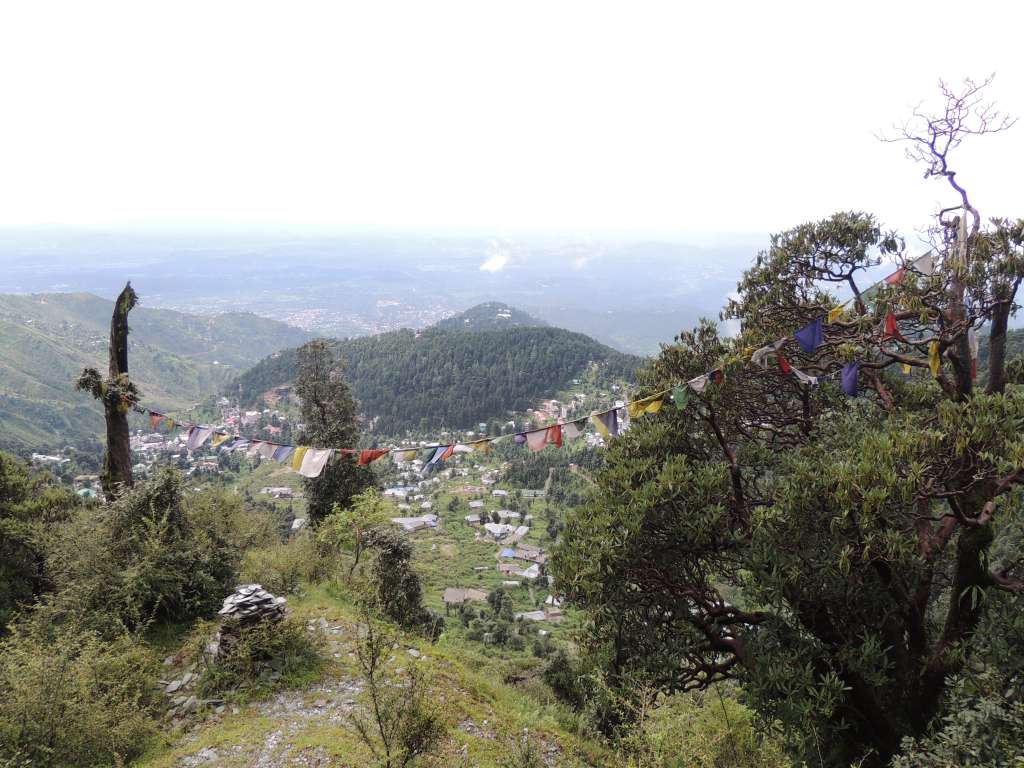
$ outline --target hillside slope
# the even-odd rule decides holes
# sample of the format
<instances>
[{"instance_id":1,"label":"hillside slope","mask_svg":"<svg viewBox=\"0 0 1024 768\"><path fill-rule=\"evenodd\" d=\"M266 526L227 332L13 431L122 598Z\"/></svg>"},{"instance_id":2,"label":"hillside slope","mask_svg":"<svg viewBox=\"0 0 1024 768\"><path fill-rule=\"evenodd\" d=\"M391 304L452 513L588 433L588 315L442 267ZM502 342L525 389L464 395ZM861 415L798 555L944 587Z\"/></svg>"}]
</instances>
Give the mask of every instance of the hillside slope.
<instances>
[{"instance_id":1,"label":"hillside slope","mask_svg":"<svg viewBox=\"0 0 1024 768\"><path fill-rule=\"evenodd\" d=\"M94 436L103 430L101 413L86 395L74 392L74 380L85 365L105 370L112 302L90 294L44 294L40 295L0 295L0 448L11 450L40 450ZM197 401L218 390L240 367L247 366L274 350L303 342L308 334L276 321L240 313L211 317L201 317L140 306L132 311L129 368L146 401L159 408L173 409Z\"/></svg>"},{"instance_id":2,"label":"hillside slope","mask_svg":"<svg viewBox=\"0 0 1024 768\"><path fill-rule=\"evenodd\" d=\"M593 365L597 377L608 380L631 378L642 359L616 351L582 334L551 327L513 327L508 329L468 332L432 328L420 334L406 330L334 342L346 365L346 375L360 404L362 415L372 420L376 431L386 434L440 428L472 429L478 422L504 417L508 412L525 410L542 398L552 396ZM286 350L267 358L235 380L226 391L250 404L270 389L290 383L296 374L296 350Z\"/></svg>"}]
</instances>

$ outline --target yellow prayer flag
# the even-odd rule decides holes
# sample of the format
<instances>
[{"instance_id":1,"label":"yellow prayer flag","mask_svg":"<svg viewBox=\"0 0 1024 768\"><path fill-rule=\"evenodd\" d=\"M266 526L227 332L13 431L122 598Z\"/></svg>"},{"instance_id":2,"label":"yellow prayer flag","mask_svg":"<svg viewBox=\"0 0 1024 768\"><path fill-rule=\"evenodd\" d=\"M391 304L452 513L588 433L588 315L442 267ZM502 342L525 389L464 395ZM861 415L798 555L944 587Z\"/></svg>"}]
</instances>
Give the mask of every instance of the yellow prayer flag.
<instances>
[{"instance_id":1,"label":"yellow prayer flag","mask_svg":"<svg viewBox=\"0 0 1024 768\"><path fill-rule=\"evenodd\" d=\"M929 361L929 366L933 377L937 377L939 373L941 365L941 358L939 345L938 341L932 341L929 345L928 357Z\"/></svg>"},{"instance_id":2,"label":"yellow prayer flag","mask_svg":"<svg viewBox=\"0 0 1024 768\"><path fill-rule=\"evenodd\" d=\"M830 310L827 316L827 323L832 324L838 321L843 315L846 304L845 303Z\"/></svg>"},{"instance_id":3,"label":"yellow prayer flag","mask_svg":"<svg viewBox=\"0 0 1024 768\"><path fill-rule=\"evenodd\" d=\"M470 444L474 451L484 454L490 453L491 449L491 440L487 439L483 440L475 441Z\"/></svg>"},{"instance_id":4,"label":"yellow prayer flag","mask_svg":"<svg viewBox=\"0 0 1024 768\"><path fill-rule=\"evenodd\" d=\"M309 448L305 446L297 446L293 453L290 466L295 471L299 471L302 465L304 457Z\"/></svg>"},{"instance_id":5,"label":"yellow prayer flag","mask_svg":"<svg viewBox=\"0 0 1024 768\"><path fill-rule=\"evenodd\" d=\"M909 375L911 372L912 367L909 364L903 363L901 367L902 367L902 371L904 375Z\"/></svg>"},{"instance_id":6,"label":"yellow prayer flag","mask_svg":"<svg viewBox=\"0 0 1024 768\"><path fill-rule=\"evenodd\" d=\"M654 414L660 411L665 399L666 393L663 392L646 398L629 403L628 407L628 411L630 418L636 418L644 414Z\"/></svg>"},{"instance_id":7,"label":"yellow prayer flag","mask_svg":"<svg viewBox=\"0 0 1024 768\"><path fill-rule=\"evenodd\" d=\"M211 447L215 449L226 441L230 436L229 434L225 433L214 433L211 442Z\"/></svg>"}]
</instances>

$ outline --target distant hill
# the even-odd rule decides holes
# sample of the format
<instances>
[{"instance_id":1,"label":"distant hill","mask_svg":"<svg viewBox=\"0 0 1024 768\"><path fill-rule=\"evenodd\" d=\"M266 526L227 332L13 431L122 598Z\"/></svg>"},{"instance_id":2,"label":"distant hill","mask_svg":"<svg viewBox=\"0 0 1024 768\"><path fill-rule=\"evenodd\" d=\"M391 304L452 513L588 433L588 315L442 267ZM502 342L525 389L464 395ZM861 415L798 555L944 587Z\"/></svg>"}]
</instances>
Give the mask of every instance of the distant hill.
<instances>
[{"instance_id":1,"label":"distant hill","mask_svg":"<svg viewBox=\"0 0 1024 768\"><path fill-rule=\"evenodd\" d=\"M476 332L491 330L501 330L513 327L547 327L548 323L538 319L521 310L500 302L487 302L472 307L454 316L438 322L434 327L443 330Z\"/></svg>"},{"instance_id":2,"label":"distant hill","mask_svg":"<svg viewBox=\"0 0 1024 768\"><path fill-rule=\"evenodd\" d=\"M420 333L406 330L334 342L346 365L346 375L360 404L362 414L373 421L376 432L396 435L405 431L444 428L471 428L481 421L506 418L508 411L520 411L570 385L572 379L581 376L593 364L596 375L603 380L631 379L642 359L621 353L582 334L556 328L515 326L499 330L467 331L436 327ZM267 358L232 382L225 392L253 404L268 390L293 382L296 371L296 350L286 350Z\"/></svg>"},{"instance_id":3,"label":"distant hill","mask_svg":"<svg viewBox=\"0 0 1024 768\"><path fill-rule=\"evenodd\" d=\"M0 295L0 450L38 450L74 442L103 433L102 413L86 394L74 392L73 383L84 366L94 366L105 372L112 302L90 293ZM169 310L149 309L142 304L131 312L129 369L147 404L170 410L200 401L219 389L229 378L274 350L303 343L309 336L303 331L275 321L240 312L203 318Z\"/></svg>"}]
</instances>

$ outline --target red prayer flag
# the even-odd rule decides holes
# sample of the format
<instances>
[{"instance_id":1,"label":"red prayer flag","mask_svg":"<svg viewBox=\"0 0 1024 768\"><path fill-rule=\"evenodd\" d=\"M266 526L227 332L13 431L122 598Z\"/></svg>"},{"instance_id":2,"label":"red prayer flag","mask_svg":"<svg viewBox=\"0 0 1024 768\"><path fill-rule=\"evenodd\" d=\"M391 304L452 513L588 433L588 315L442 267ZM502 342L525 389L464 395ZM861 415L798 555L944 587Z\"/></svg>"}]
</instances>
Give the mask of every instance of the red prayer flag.
<instances>
[{"instance_id":1,"label":"red prayer flag","mask_svg":"<svg viewBox=\"0 0 1024 768\"><path fill-rule=\"evenodd\" d=\"M562 446L562 427L559 423L548 428L547 433L546 442L555 444L558 448Z\"/></svg>"},{"instance_id":2,"label":"red prayer flag","mask_svg":"<svg viewBox=\"0 0 1024 768\"><path fill-rule=\"evenodd\" d=\"M162 414L150 411L150 416L151 430L156 431L164 418Z\"/></svg>"},{"instance_id":3,"label":"red prayer flag","mask_svg":"<svg viewBox=\"0 0 1024 768\"><path fill-rule=\"evenodd\" d=\"M904 341L902 336L899 331L895 316L891 310L887 314L885 320L885 328L883 341L892 338L898 339Z\"/></svg>"},{"instance_id":4,"label":"red prayer flag","mask_svg":"<svg viewBox=\"0 0 1024 768\"><path fill-rule=\"evenodd\" d=\"M898 284L902 282L906 272L905 268L901 268L884 279L884 283L891 285Z\"/></svg>"},{"instance_id":5,"label":"red prayer flag","mask_svg":"<svg viewBox=\"0 0 1024 768\"><path fill-rule=\"evenodd\" d=\"M359 452L358 466L366 466L382 456L388 453L388 451L383 449L373 449L371 450L363 450Z\"/></svg>"},{"instance_id":6,"label":"red prayer flag","mask_svg":"<svg viewBox=\"0 0 1024 768\"><path fill-rule=\"evenodd\" d=\"M792 369L790 364L783 354L780 351L777 355L778 364L781 370L785 374L790 374Z\"/></svg>"}]
</instances>

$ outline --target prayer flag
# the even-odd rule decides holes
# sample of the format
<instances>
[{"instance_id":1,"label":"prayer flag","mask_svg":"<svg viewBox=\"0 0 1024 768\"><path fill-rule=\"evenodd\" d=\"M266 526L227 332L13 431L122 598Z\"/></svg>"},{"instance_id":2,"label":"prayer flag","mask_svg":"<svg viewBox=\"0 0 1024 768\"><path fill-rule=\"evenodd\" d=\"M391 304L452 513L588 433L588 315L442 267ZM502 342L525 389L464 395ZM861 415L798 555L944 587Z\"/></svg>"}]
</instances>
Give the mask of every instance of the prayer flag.
<instances>
[{"instance_id":1,"label":"prayer flag","mask_svg":"<svg viewBox=\"0 0 1024 768\"><path fill-rule=\"evenodd\" d=\"M424 472L428 473L436 469L437 465L451 455L453 448L450 444L443 446L437 446L432 456L424 468Z\"/></svg>"},{"instance_id":2,"label":"prayer flag","mask_svg":"<svg viewBox=\"0 0 1024 768\"><path fill-rule=\"evenodd\" d=\"M552 444L553 444L557 447L562 447L562 427L559 423L548 427L547 431L546 442Z\"/></svg>"},{"instance_id":3,"label":"prayer flag","mask_svg":"<svg viewBox=\"0 0 1024 768\"><path fill-rule=\"evenodd\" d=\"M295 449L294 446L281 445L276 449L272 457L276 461L283 463L289 458Z\"/></svg>"},{"instance_id":4,"label":"prayer flag","mask_svg":"<svg viewBox=\"0 0 1024 768\"><path fill-rule=\"evenodd\" d=\"M370 449L360 451L359 455L358 464L360 466L367 466L374 461L388 453L388 451L383 449Z\"/></svg>"},{"instance_id":5,"label":"prayer flag","mask_svg":"<svg viewBox=\"0 0 1024 768\"><path fill-rule=\"evenodd\" d=\"M299 446L293 451L290 468L297 472L300 470L305 456L309 449L307 446Z\"/></svg>"},{"instance_id":6,"label":"prayer flag","mask_svg":"<svg viewBox=\"0 0 1024 768\"><path fill-rule=\"evenodd\" d=\"M910 268L926 276L932 276L934 269L934 258L931 252L928 252L909 264Z\"/></svg>"},{"instance_id":7,"label":"prayer flag","mask_svg":"<svg viewBox=\"0 0 1024 768\"><path fill-rule=\"evenodd\" d=\"M930 369L933 377L938 377L941 366L941 355L939 341L932 341L929 345L928 356Z\"/></svg>"},{"instance_id":8,"label":"prayer flag","mask_svg":"<svg viewBox=\"0 0 1024 768\"><path fill-rule=\"evenodd\" d=\"M163 415L155 412L150 412L150 422L152 431L157 431L161 423L164 419Z\"/></svg>"},{"instance_id":9,"label":"prayer flag","mask_svg":"<svg viewBox=\"0 0 1024 768\"><path fill-rule=\"evenodd\" d=\"M530 450L534 452L542 450L547 445L547 429L542 429L540 430L532 431L525 434L526 443Z\"/></svg>"},{"instance_id":10,"label":"prayer flag","mask_svg":"<svg viewBox=\"0 0 1024 768\"><path fill-rule=\"evenodd\" d=\"M809 375L802 371L792 366L792 374L800 381L805 384L812 385L812 386L817 384L817 378Z\"/></svg>"},{"instance_id":11,"label":"prayer flag","mask_svg":"<svg viewBox=\"0 0 1024 768\"><path fill-rule=\"evenodd\" d=\"M258 450L260 456L264 459L273 459L275 452L280 446L274 443L268 442L264 442L259 445Z\"/></svg>"},{"instance_id":12,"label":"prayer flag","mask_svg":"<svg viewBox=\"0 0 1024 768\"><path fill-rule=\"evenodd\" d=\"M591 417L599 433L606 439L610 438L618 435L618 422L617 409L612 409L602 413L594 413Z\"/></svg>"},{"instance_id":13,"label":"prayer flag","mask_svg":"<svg viewBox=\"0 0 1024 768\"><path fill-rule=\"evenodd\" d=\"M772 345L767 345L756 350L751 357L751 363L761 366L763 368L767 368L767 358L776 348Z\"/></svg>"},{"instance_id":14,"label":"prayer flag","mask_svg":"<svg viewBox=\"0 0 1024 768\"><path fill-rule=\"evenodd\" d=\"M779 367L783 374L787 375L791 373L792 367L788 361L782 353L778 351L777 356L777 360Z\"/></svg>"},{"instance_id":15,"label":"prayer flag","mask_svg":"<svg viewBox=\"0 0 1024 768\"><path fill-rule=\"evenodd\" d=\"M186 448L190 451L194 451L204 444L207 439L211 436L214 430L210 427L193 426L189 431L188 437L186 443Z\"/></svg>"},{"instance_id":16,"label":"prayer flag","mask_svg":"<svg viewBox=\"0 0 1024 768\"><path fill-rule=\"evenodd\" d=\"M905 375L910 375L912 368L912 366L906 363L901 364L902 373Z\"/></svg>"},{"instance_id":17,"label":"prayer flag","mask_svg":"<svg viewBox=\"0 0 1024 768\"><path fill-rule=\"evenodd\" d=\"M672 389L672 396L676 409L681 411L684 410L688 402L689 396L689 388L685 386L678 386Z\"/></svg>"},{"instance_id":18,"label":"prayer flag","mask_svg":"<svg viewBox=\"0 0 1024 768\"><path fill-rule=\"evenodd\" d=\"M906 270L905 268L901 268L885 278L885 283L889 285L893 285L901 283L904 278Z\"/></svg>"},{"instance_id":19,"label":"prayer flag","mask_svg":"<svg viewBox=\"0 0 1024 768\"><path fill-rule=\"evenodd\" d=\"M900 333L895 316L891 310L887 312L885 319L885 323L883 341L890 339L897 339L904 342L905 340Z\"/></svg>"},{"instance_id":20,"label":"prayer flag","mask_svg":"<svg viewBox=\"0 0 1024 768\"><path fill-rule=\"evenodd\" d=\"M488 454L491 449L491 439L481 439L470 444L477 453Z\"/></svg>"},{"instance_id":21,"label":"prayer flag","mask_svg":"<svg viewBox=\"0 0 1024 768\"><path fill-rule=\"evenodd\" d=\"M517 433L514 437L514 442L519 445L526 443L526 433Z\"/></svg>"},{"instance_id":22,"label":"prayer flag","mask_svg":"<svg viewBox=\"0 0 1024 768\"><path fill-rule=\"evenodd\" d=\"M630 418L636 418L644 414L655 414L659 412L663 404L666 393L663 392L629 403L628 410Z\"/></svg>"},{"instance_id":23,"label":"prayer flag","mask_svg":"<svg viewBox=\"0 0 1024 768\"><path fill-rule=\"evenodd\" d=\"M333 452L331 449L319 449L309 448L305 453L301 462L298 472L305 477L312 478L318 477L321 473L329 460Z\"/></svg>"},{"instance_id":24,"label":"prayer flag","mask_svg":"<svg viewBox=\"0 0 1024 768\"><path fill-rule=\"evenodd\" d=\"M586 424L586 419L578 419L578 420L566 423L562 425L562 434L565 439L574 439L580 437L584 433Z\"/></svg>"},{"instance_id":25,"label":"prayer flag","mask_svg":"<svg viewBox=\"0 0 1024 768\"><path fill-rule=\"evenodd\" d=\"M230 436L229 434L217 432L213 436L211 442L211 447L215 449L225 442Z\"/></svg>"},{"instance_id":26,"label":"prayer flag","mask_svg":"<svg viewBox=\"0 0 1024 768\"><path fill-rule=\"evenodd\" d=\"M827 319L828 324L833 324L839 321L843 315L846 303L843 304L831 309L828 314Z\"/></svg>"},{"instance_id":27,"label":"prayer flag","mask_svg":"<svg viewBox=\"0 0 1024 768\"><path fill-rule=\"evenodd\" d=\"M709 378L707 374L705 374L692 379L688 383L687 381L689 387L698 393L702 393L708 384Z\"/></svg>"},{"instance_id":28,"label":"prayer flag","mask_svg":"<svg viewBox=\"0 0 1024 768\"><path fill-rule=\"evenodd\" d=\"M166 417L165 423L169 431L174 429L176 425L175 420L171 417Z\"/></svg>"},{"instance_id":29,"label":"prayer flag","mask_svg":"<svg viewBox=\"0 0 1024 768\"><path fill-rule=\"evenodd\" d=\"M454 448L454 453L460 454L463 453L472 453L474 449L470 444L457 443Z\"/></svg>"},{"instance_id":30,"label":"prayer flag","mask_svg":"<svg viewBox=\"0 0 1024 768\"><path fill-rule=\"evenodd\" d=\"M794 335L804 353L809 354L815 351L816 348L822 344L823 340L823 318L819 317L795 333Z\"/></svg>"},{"instance_id":31,"label":"prayer flag","mask_svg":"<svg viewBox=\"0 0 1024 768\"><path fill-rule=\"evenodd\" d=\"M842 388L846 394L852 397L857 395L857 382L859 370L859 363L855 362L847 363L842 369L841 374L841 384Z\"/></svg>"},{"instance_id":32,"label":"prayer flag","mask_svg":"<svg viewBox=\"0 0 1024 768\"><path fill-rule=\"evenodd\" d=\"M418 453L417 449L407 449L393 452L393 458L395 462L410 462L416 459Z\"/></svg>"}]
</instances>

